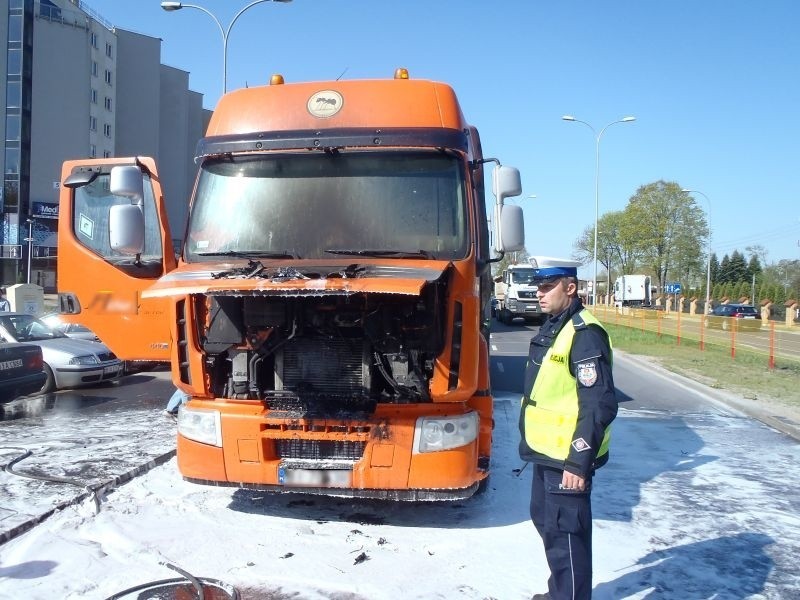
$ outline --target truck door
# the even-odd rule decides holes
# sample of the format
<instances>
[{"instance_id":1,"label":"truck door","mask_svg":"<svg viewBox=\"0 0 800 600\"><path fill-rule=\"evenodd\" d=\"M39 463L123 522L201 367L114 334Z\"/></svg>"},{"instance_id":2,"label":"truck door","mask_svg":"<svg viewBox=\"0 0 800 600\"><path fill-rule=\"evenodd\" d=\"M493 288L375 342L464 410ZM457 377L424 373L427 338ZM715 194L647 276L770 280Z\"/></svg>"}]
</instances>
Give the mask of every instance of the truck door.
<instances>
[{"instance_id":1,"label":"truck door","mask_svg":"<svg viewBox=\"0 0 800 600\"><path fill-rule=\"evenodd\" d=\"M65 162L62 169L58 234L57 280L59 296L59 310L64 320L80 323L90 328L122 359L170 361L170 298L141 299L141 292L177 266L155 161L149 158L116 158L97 160L78 160ZM109 231L111 223L109 217L111 206L132 203L131 198L113 195L110 191L110 172L115 165L137 165L142 171L144 194L141 203L146 229L143 252L135 257L125 256L111 249Z\"/></svg>"}]
</instances>

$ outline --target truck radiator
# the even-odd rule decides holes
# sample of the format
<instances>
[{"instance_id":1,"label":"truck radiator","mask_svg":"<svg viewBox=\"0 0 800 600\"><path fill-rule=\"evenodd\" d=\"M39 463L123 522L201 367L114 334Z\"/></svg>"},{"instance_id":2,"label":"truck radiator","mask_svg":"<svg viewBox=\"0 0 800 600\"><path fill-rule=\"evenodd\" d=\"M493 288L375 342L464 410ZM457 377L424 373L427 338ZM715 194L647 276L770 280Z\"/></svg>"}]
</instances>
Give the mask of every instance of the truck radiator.
<instances>
[{"instance_id":1,"label":"truck radiator","mask_svg":"<svg viewBox=\"0 0 800 600\"><path fill-rule=\"evenodd\" d=\"M363 398L369 396L370 382L369 357L367 346L363 338L340 338L336 339L314 338L297 338L289 341L276 356L276 390L293 390L301 400L318 399L322 397L341 398Z\"/></svg>"}]
</instances>

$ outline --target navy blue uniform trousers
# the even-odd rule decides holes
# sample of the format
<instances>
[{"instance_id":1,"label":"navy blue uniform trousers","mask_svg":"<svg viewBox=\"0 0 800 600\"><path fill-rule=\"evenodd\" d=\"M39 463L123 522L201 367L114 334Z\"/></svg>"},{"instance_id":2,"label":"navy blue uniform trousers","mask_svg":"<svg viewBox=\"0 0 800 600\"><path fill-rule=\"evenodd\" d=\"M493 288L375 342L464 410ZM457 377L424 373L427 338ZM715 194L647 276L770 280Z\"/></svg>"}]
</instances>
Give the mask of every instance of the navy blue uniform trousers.
<instances>
[{"instance_id":1,"label":"navy blue uniform trousers","mask_svg":"<svg viewBox=\"0 0 800 600\"><path fill-rule=\"evenodd\" d=\"M532 520L543 541L547 560L551 573L548 583L551 600L586 600L591 598L592 588L592 543L591 478L586 480L587 489L583 492L561 489L562 470L534 462L530 511Z\"/></svg>"}]
</instances>

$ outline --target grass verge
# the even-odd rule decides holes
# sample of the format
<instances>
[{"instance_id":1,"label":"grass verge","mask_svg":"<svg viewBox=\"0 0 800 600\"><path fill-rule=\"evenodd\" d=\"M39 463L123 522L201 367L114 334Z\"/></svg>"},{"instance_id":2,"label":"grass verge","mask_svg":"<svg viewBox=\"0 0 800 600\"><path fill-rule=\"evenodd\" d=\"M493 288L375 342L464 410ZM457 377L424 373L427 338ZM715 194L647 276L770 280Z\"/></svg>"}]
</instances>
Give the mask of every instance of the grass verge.
<instances>
[{"instance_id":1,"label":"grass verge","mask_svg":"<svg viewBox=\"0 0 800 600\"><path fill-rule=\"evenodd\" d=\"M800 363L776 358L775 369L769 370L766 355L737 348L735 359L731 357L729 349L708 345L701 352L698 341L682 339L679 346L675 337L612 324L604 323L616 348L632 354L650 357L669 370L684 375L714 388L723 389L736 393L747 399L771 401L800 411L800 393L797 388L800 377Z\"/></svg>"}]
</instances>

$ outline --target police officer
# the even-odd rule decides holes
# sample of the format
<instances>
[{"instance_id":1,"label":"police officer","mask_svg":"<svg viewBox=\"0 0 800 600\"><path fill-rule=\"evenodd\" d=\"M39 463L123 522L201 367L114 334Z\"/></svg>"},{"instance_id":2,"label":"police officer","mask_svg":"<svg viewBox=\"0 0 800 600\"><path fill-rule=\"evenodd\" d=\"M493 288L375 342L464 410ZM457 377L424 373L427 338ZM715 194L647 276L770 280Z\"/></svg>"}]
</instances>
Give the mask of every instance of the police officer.
<instances>
[{"instance_id":1,"label":"police officer","mask_svg":"<svg viewBox=\"0 0 800 600\"><path fill-rule=\"evenodd\" d=\"M551 574L548 583L548 592L534 595L533 600L578 600L592 598L591 487L594 470L608 460L609 427L618 412L612 373L612 350L608 334L592 313L584 309L577 295L577 262L534 257L531 262L538 267L535 280L540 307L549 317L531 341L521 404L520 428L521 432L520 454L522 459L534 463L530 510L532 520L542 539Z\"/></svg>"}]
</instances>

